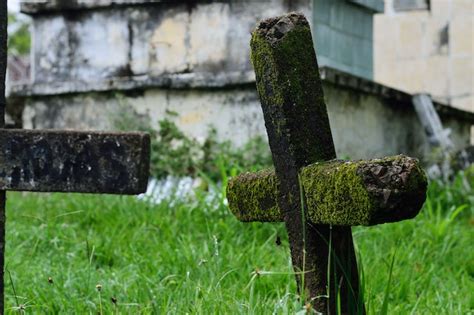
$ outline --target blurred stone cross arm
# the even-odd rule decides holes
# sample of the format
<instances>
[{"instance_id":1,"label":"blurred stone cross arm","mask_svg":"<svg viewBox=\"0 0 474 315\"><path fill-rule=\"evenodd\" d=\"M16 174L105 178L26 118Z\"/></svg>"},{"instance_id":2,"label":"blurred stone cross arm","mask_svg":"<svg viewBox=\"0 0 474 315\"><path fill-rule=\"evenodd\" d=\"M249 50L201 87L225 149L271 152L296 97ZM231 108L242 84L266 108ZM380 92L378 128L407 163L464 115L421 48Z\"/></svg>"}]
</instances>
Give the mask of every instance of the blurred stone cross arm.
<instances>
[{"instance_id":1,"label":"blurred stone cross arm","mask_svg":"<svg viewBox=\"0 0 474 315\"><path fill-rule=\"evenodd\" d=\"M130 132L126 133L77 131L43 130L28 130L0 129L0 266L1 270L0 293L0 311L3 315L4 305L4 285L3 281L4 265L5 233L5 190L24 191L53 192L105 193L116 194L138 194L146 191L148 180L150 148L150 138L148 134L139 132ZM7 57L7 6L6 1L0 1L0 127L4 128L5 98L5 77Z\"/></svg>"},{"instance_id":2,"label":"blurred stone cross arm","mask_svg":"<svg viewBox=\"0 0 474 315\"><path fill-rule=\"evenodd\" d=\"M365 314L364 307L351 231L351 226L380 224L413 218L418 214L426 198L427 179L417 160L403 155L363 161L337 161L309 24L303 14L291 13L262 21L252 35L251 44L251 56L275 170L266 170L255 173L245 173L232 179L227 186L227 197L231 210L240 221L285 222L290 244L293 265L300 294L312 309L309 313L317 312L327 314Z\"/></svg>"}]
</instances>

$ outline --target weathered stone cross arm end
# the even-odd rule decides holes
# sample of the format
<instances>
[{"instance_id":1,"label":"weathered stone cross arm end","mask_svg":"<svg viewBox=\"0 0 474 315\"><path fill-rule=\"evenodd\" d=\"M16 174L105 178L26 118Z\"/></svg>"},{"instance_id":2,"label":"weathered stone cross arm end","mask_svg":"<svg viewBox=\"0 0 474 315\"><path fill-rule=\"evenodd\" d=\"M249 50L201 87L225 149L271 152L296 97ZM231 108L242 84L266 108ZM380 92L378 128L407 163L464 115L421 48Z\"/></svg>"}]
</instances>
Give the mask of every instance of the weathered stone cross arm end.
<instances>
[{"instance_id":1,"label":"weathered stone cross arm end","mask_svg":"<svg viewBox=\"0 0 474 315\"><path fill-rule=\"evenodd\" d=\"M148 179L150 148L150 137L147 133L135 132L111 132L56 130L29 130L1 129L0 134L0 190L55 192L107 193L114 194L138 194L146 191Z\"/></svg>"},{"instance_id":2,"label":"weathered stone cross arm end","mask_svg":"<svg viewBox=\"0 0 474 315\"><path fill-rule=\"evenodd\" d=\"M419 212L425 200L427 185L427 179L417 160L403 155L363 161L344 161L336 160L311 164L301 169L299 174L300 184L304 191L306 216L312 223L347 226L364 225L372 225L399 221L415 217ZM254 173L244 173L232 179L228 184L227 195L230 209L239 220L246 222L256 221L263 222L281 222L285 219L278 205L279 183L274 171L270 169Z\"/></svg>"}]
</instances>

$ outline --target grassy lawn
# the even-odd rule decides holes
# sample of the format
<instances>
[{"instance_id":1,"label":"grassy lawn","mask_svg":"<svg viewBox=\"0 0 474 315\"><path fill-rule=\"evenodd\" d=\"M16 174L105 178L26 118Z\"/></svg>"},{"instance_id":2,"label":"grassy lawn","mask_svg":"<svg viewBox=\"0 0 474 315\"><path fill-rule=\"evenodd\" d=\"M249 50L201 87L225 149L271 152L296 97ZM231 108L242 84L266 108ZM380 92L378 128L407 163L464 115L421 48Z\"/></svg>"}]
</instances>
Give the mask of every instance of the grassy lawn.
<instances>
[{"instance_id":1,"label":"grassy lawn","mask_svg":"<svg viewBox=\"0 0 474 315\"><path fill-rule=\"evenodd\" d=\"M195 200L167 202L157 205L152 205L133 197L53 194L9 193L7 209L6 285L6 312L83 314L142 313L176 313L229 314L233 313L280 314L293 313L303 310L296 293L285 230L282 224L244 224L237 221L227 209L221 198L208 202L203 194ZM353 229L363 271L366 305L370 314L378 314L388 301L388 314L465 314L474 311L474 221L473 216L474 194L459 178L453 186L430 185L429 197L421 214L414 220L399 223ZM391 262L393 257L392 282L388 283ZM260 276L254 274L258 268Z\"/></svg>"}]
</instances>

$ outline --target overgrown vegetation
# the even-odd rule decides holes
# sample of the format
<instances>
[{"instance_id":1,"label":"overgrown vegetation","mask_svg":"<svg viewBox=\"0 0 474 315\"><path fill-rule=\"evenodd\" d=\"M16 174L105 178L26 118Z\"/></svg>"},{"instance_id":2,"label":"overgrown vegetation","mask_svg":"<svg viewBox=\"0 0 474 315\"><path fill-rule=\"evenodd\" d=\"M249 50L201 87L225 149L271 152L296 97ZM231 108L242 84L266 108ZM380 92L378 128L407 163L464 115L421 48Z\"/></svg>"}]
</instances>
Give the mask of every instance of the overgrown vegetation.
<instances>
[{"instance_id":1,"label":"overgrown vegetation","mask_svg":"<svg viewBox=\"0 0 474 315\"><path fill-rule=\"evenodd\" d=\"M7 206L6 301L7 313L119 313L142 314L178 313L225 314L288 314L308 311L297 297L284 224L240 223L227 208L224 195L219 194L210 199L208 192L199 190L195 198L187 200L170 200L154 205L133 197L53 194L10 193ZM474 310L474 228L474 201L473 182L461 172L450 185L431 181L425 207L415 219L393 224L355 228L354 233L368 314L468 314ZM227 175L236 171L231 165L220 169L224 185Z\"/></svg>"},{"instance_id":2,"label":"overgrown vegetation","mask_svg":"<svg viewBox=\"0 0 474 315\"><path fill-rule=\"evenodd\" d=\"M284 223L241 223L233 216L226 205L225 190L229 175L234 175L244 168L259 169L268 163L262 145L234 151L226 149L230 144L219 143L213 132L203 145L183 135L170 118L159 123L159 130L155 131L135 117L128 122L129 115L122 115L123 128L147 130L154 136L154 176L179 175L201 176L213 190L196 188L196 195L183 199L169 198L157 204L131 197L60 194L9 193L7 209L6 285L6 313L149 314L173 313L224 314L310 314L314 312L298 298ZM474 189L474 169L459 173L449 185L439 181L431 181L423 210L415 219L396 223L353 229L367 314L468 314L474 311ZM158 164L159 158L167 160L171 165ZM190 160L182 160L181 154L190 156Z\"/></svg>"},{"instance_id":3,"label":"overgrown vegetation","mask_svg":"<svg viewBox=\"0 0 474 315\"><path fill-rule=\"evenodd\" d=\"M179 118L177 113L168 111L166 116L157 122L157 128L153 127L148 117L136 114L125 102L124 97L116 96L121 104L121 108L119 112L113 115L113 124L117 130L135 130L148 132L151 136L151 176L160 179L170 175L179 177L186 176L196 177L203 175L215 181L219 180L222 176L220 166L226 165L241 170L256 170L271 166L271 156L267 142L262 137L257 136L246 143L243 147L235 148L230 141L219 141L216 130L210 125L207 138L202 142L187 136L177 126L173 120Z\"/></svg>"}]
</instances>

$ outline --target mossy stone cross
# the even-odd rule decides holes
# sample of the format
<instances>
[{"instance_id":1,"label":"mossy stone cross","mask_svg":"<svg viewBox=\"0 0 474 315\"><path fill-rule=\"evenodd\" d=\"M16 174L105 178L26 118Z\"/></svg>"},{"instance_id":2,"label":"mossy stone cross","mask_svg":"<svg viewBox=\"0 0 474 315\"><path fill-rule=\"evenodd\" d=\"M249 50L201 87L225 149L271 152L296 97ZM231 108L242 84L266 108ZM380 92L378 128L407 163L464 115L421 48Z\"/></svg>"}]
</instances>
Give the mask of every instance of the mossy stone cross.
<instances>
[{"instance_id":1,"label":"mossy stone cross","mask_svg":"<svg viewBox=\"0 0 474 315\"><path fill-rule=\"evenodd\" d=\"M257 88L261 102L275 169L243 174L231 180L228 185L227 196L231 210L241 221L285 222L290 244L292 259L300 292L316 311L327 314L334 314L339 311L346 314L366 313L359 288L358 272L351 231L351 225L371 225L413 218L420 211L426 196L427 180L416 159L400 156L356 162L334 160L336 156L309 25L303 14L292 13L262 21L252 35L251 46L251 57L256 74Z\"/></svg>"},{"instance_id":2,"label":"mossy stone cross","mask_svg":"<svg viewBox=\"0 0 474 315\"><path fill-rule=\"evenodd\" d=\"M150 145L150 138L148 134L139 132L119 133L48 130L4 130L5 92L5 74L7 59L7 1L0 1L0 314L4 314L4 284L3 280L5 237L5 190L49 192L67 192L133 194L145 192L148 180Z\"/></svg>"}]
</instances>

